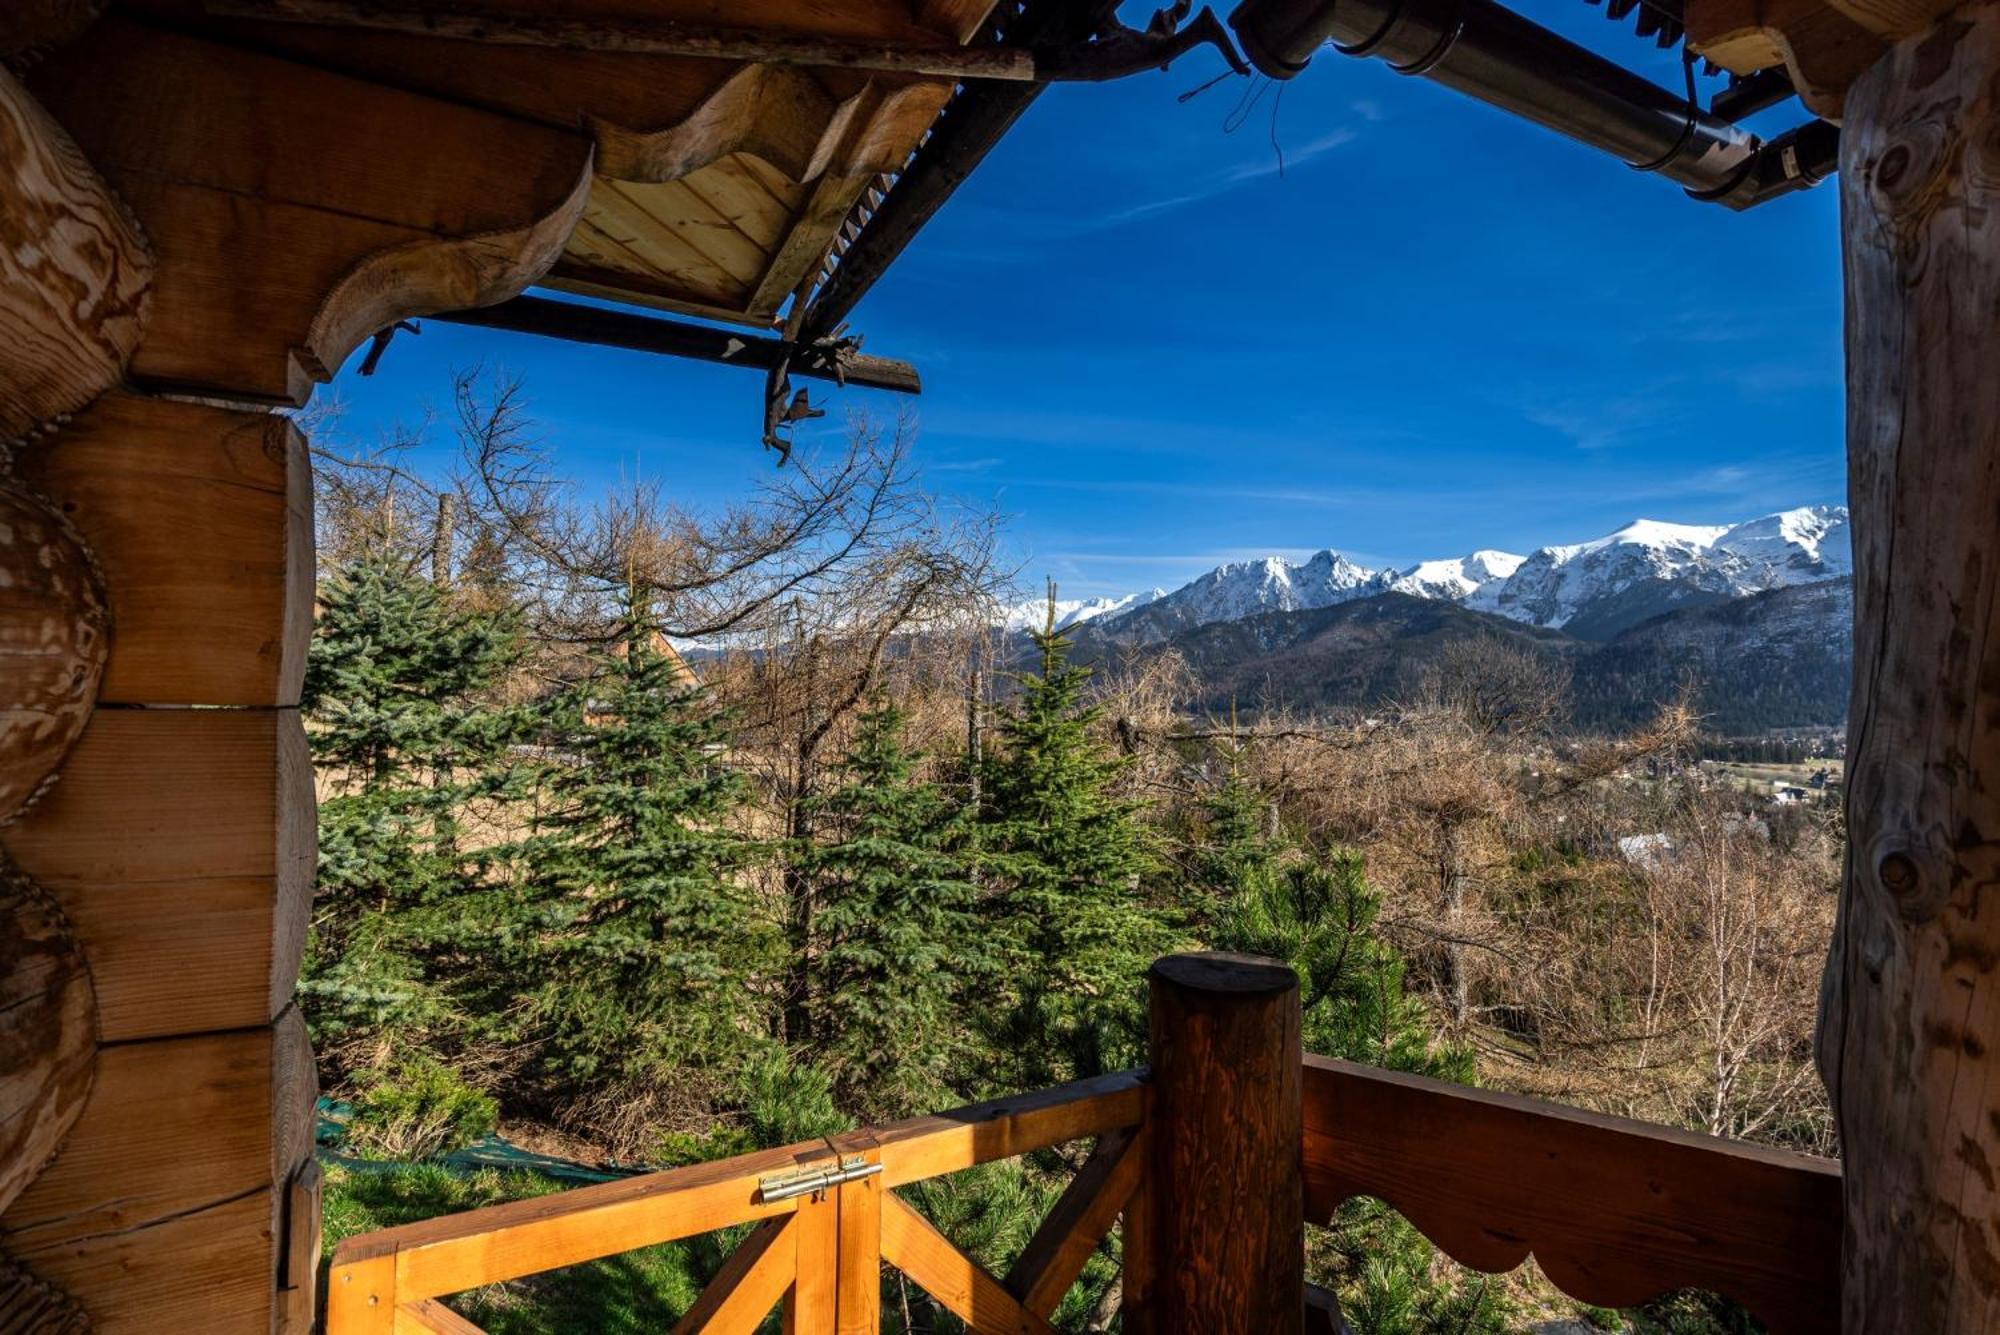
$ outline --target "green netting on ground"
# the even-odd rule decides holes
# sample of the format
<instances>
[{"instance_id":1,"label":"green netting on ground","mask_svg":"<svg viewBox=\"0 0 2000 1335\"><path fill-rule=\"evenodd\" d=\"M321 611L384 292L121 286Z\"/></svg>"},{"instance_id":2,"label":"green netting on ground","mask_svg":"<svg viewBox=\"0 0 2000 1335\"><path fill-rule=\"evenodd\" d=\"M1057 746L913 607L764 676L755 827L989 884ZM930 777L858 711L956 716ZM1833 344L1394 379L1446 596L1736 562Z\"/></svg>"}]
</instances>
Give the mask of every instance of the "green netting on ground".
<instances>
[{"instance_id":1,"label":"green netting on ground","mask_svg":"<svg viewBox=\"0 0 2000 1335\"><path fill-rule=\"evenodd\" d=\"M457 1172L471 1173L483 1169L533 1172L550 1178L578 1183L602 1183L650 1171L645 1167L582 1163L526 1150L493 1133L436 1161ZM319 1158L363 1171L392 1169L402 1166L398 1162L357 1157L345 1152L347 1125L352 1110L346 1102L322 1097L316 1104L316 1150Z\"/></svg>"}]
</instances>

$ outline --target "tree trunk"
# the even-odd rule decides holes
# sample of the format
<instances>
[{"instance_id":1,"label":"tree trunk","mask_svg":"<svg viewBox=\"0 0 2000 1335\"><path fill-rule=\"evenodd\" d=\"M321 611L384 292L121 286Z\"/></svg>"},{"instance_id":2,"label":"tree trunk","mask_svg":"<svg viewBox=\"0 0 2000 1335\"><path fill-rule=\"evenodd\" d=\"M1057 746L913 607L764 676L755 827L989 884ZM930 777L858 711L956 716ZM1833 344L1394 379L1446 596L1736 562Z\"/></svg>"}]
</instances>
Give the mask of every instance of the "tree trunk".
<instances>
[{"instance_id":1,"label":"tree trunk","mask_svg":"<svg viewBox=\"0 0 2000 1335\"><path fill-rule=\"evenodd\" d=\"M1939 1335L2000 1329L2000 978L2000 912L1981 901L2000 873L2000 455L2000 383L1987 342L2000 322L2000 6L1969 5L1900 45L1855 83L1848 97L1840 180L1845 249L1850 481L1855 540L1856 633L1847 812L1850 838L1840 915L1824 981L1817 1059L1833 1097L1846 1156L1843 1327L1847 1332L1923 1331Z\"/></svg>"}]
</instances>

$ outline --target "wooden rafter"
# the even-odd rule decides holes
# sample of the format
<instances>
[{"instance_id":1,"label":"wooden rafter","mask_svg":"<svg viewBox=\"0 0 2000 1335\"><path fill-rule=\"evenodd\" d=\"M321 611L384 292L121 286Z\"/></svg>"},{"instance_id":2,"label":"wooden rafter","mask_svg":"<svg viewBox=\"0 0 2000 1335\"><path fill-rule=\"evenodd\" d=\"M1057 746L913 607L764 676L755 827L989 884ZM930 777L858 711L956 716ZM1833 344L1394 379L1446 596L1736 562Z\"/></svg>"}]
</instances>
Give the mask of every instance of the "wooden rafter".
<instances>
[{"instance_id":1,"label":"wooden rafter","mask_svg":"<svg viewBox=\"0 0 2000 1335\"><path fill-rule=\"evenodd\" d=\"M1033 51L1008 45L960 46L941 40L933 45L890 43L627 19L431 9L395 9L341 0L206 0L207 11L225 17L364 29L493 44L631 54L657 55L908 74L940 78L1032 82L1041 78Z\"/></svg>"},{"instance_id":2,"label":"wooden rafter","mask_svg":"<svg viewBox=\"0 0 2000 1335\"><path fill-rule=\"evenodd\" d=\"M787 360L794 375L909 393L918 392L922 386L916 369L907 362L853 352L837 353L680 321L525 295L493 306L451 312L429 317L446 322L498 329L769 371Z\"/></svg>"}]
</instances>

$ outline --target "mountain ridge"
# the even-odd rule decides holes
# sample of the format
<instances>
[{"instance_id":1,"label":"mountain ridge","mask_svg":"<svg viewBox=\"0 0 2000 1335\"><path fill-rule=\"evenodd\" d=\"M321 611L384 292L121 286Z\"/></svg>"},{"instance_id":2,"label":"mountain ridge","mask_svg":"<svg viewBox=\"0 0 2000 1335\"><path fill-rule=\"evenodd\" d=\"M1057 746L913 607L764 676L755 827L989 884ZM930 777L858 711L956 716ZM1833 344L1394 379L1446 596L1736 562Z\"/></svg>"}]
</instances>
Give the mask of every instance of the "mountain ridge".
<instances>
[{"instance_id":1,"label":"mountain ridge","mask_svg":"<svg viewBox=\"0 0 2000 1335\"><path fill-rule=\"evenodd\" d=\"M1174 590L1092 600L1093 611L1058 621L1059 627L1090 621L1098 632L1127 645L1160 644L1196 627L1273 612L1310 611L1391 592L1449 603L1588 640L1604 641L1657 615L1851 574L1846 506L1802 506L1727 525L1687 525L1641 518L1607 535L1577 543L1547 544L1524 556L1492 549L1373 571L1329 547L1296 564L1278 556L1222 564Z\"/></svg>"},{"instance_id":2,"label":"mountain ridge","mask_svg":"<svg viewBox=\"0 0 2000 1335\"><path fill-rule=\"evenodd\" d=\"M1711 733L1741 735L1788 727L1833 727L1845 719L1851 659L1852 578L1844 575L1661 613L1598 642L1441 599L1428 599L1390 590L1320 608L1271 612L1189 628L1163 644L1184 658L1199 684L1196 706L1215 712L1258 713L1271 708L1367 710L1414 699L1453 643L1499 644L1566 673L1572 720L1580 728L1621 730L1642 725L1690 682L1697 686L1696 708ZM1104 662L1134 650L1093 626L1080 629L1075 648L1081 662Z\"/></svg>"}]
</instances>

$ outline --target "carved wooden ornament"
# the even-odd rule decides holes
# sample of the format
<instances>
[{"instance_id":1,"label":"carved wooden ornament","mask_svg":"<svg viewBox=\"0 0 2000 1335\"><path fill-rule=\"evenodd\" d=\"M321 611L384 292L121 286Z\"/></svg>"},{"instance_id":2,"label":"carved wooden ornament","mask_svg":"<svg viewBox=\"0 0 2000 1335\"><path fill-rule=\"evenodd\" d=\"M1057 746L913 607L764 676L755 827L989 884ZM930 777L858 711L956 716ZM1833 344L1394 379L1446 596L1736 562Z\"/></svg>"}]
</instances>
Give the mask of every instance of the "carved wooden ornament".
<instances>
[{"instance_id":1,"label":"carved wooden ornament","mask_svg":"<svg viewBox=\"0 0 2000 1335\"><path fill-rule=\"evenodd\" d=\"M67 133L14 77L0 68L0 324L9 334L0 345L0 441L20 438L60 416L82 408L119 381L141 337L155 262L138 225Z\"/></svg>"},{"instance_id":2,"label":"carved wooden ornament","mask_svg":"<svg viewBox=\"0 0 2000 1335\"><path fill-rule=\"evenodd\" d=\"M82 1110L93 1079L96 1047L94 992L82 951L57 903L13 864L0 855L0 1211L47 1165Z\"/></svg>"},{"instance_id":3,"label":"carved wooden ornament","mask_svg":"<svg viewBox=\"0 0 2000 1335\"><path fill-rule=\"evenodd\" d=\"M0 694L0 825L15 818L54 777L62 760L83 729L95 700L109 645L109 615L99 576L84 544L72 526L45 501L12 479L0 480L0 658L7 666Z\"/></svg>"}]
</instances>

